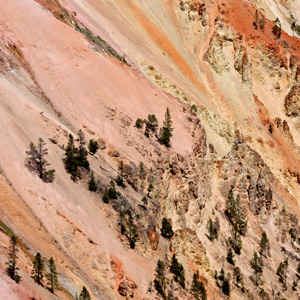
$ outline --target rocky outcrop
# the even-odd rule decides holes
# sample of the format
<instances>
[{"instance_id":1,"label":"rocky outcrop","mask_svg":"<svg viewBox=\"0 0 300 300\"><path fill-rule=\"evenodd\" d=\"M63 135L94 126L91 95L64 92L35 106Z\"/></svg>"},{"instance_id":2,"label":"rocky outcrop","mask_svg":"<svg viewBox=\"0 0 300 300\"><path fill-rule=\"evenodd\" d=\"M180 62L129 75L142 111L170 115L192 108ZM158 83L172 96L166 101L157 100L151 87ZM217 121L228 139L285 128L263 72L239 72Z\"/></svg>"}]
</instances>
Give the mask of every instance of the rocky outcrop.
<instances>
[{"instance_id":1,"label":"rocky outcrop","mask_svg":"<svg viewBox=\"0 0 300 300\"><path fill-rule=\"evenodd\" d=\"M285 98L284 103L285 111L286 115L293 118L298 117L299 117L300 113L300 85L298 84L297 84L293 86L288 94Z\"/></svg>"},{"instance_id":2,"label":"rocky outcrop","mask_svg":"<svg viewBox=\"0 0 300 300\"><path fill-rule=\"evenodd\" d=\"M205 207L205 203L210 200L211 194L208 173L208 165L205 159L206 151L206 135L203 127L198 119L194 117L196 135L194 144L193 153L185 157L177 154L173 154L161 159L158 169L160 172L160 185L157 191L157 196L159 197L162 210L162 215L165 215L172 219L175 229L188 227L195 229L200 220L201 210Z\"/></svg>"},{"instance_id":3,"label":"rocky outcrop","mask_svg":"<svg viewBox=\"0 0 300 300\"><path fill-rule=\"evenodd\" d=\"M171 240L170 246L170 250L177 255L185 258L186 261L189 266L193 266L196 269L201 269L209 272L210 268L209 261L206 255L206 250L197 236L196 232L190 229L184 229L182 230L177 230Z\"/></svg>"},{"instance_id":4,"label":"rocky outcrop","mask_svg":"<svg viewBox=\"0 0 300 300\"><path fill-rule=\"evenodd\" d=\"M240 196L243 203L248 206L250 210L253 214L258 215L263 212L265 213L271 209L272 199L273 201L272 191L270 187L274 179L273 175L259 154L248 146L244 144L236 144L233 148L231 152L227 154L221 163L220 175L221 179L220 184L220 189L222 194L226 198L230 189L233 188Z\"/></svg>"},{"instance_id":5,"label":"rocky outcrop","mask_svg":"<svg viewBox=\"0 0 300 300\"><path fill-rule=\"evenodd\" d=\"M185 12L187 12L189 21L201 21L202 25L205 26L207 25L207 16L205 3L206 2L197 0L198 1L188 0L180 0L180 9Z\"/></svg>"},{"instance_id":6,"label":"rocky outcrop","mask_svg":"<svg viewBox=\"0 0 300 300\"><path fill-rule=\"evenodd\" d=\"M286 138L292 142L293 142L293 137L290 131L289 125L288 124L286 120L283 120L282 122L281 118L278 118L278 117L274 119L274 122L276 126L283 134Z\"/></svg>"},{"instance_id":7,"label":"rocky outcrop","mask_svg":"<svg viewBox=\"0 0 300 300\"><path fill-rule=\"evenodd\" d=\"M210 41L208 48L203 57L205 61L207 61L215 72L220 75L225 72L229 72L230 71L230 67L229 62L225 54L224 53L223 48L229 43L233 41L224 36L221 36L219 33L215 32Z\"/></svg>"},{"instance_id":8,"label":"rocky outcrop","mask_svg":"<svg viewBox=\"0 0 300 300\"><path fill-rule=\"evenodd\" d=\"M239 74L241 75L242 82L245 83L251 84L251 65L250 56L246 48L242 43L242 37L240 36L234 40L234 51L235 49L234 58L234 67Z\"/></svg>"}]
</instances>

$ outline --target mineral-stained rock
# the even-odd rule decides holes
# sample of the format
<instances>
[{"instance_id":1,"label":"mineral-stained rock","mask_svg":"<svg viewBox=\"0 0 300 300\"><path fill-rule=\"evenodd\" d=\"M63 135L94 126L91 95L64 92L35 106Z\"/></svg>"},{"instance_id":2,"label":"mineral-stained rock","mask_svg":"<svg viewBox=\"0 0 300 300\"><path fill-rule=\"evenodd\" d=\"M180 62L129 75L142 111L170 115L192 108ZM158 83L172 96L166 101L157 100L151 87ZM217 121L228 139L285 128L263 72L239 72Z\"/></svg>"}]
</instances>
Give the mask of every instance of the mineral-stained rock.
<instances>
[{"instance_id":1,"label":"mineral-stained rock","mask_svg":"<svg viewBox=\"0 0 300 300\"><path fill-rule=\"evenodd\" d=\"M170 250L175 253L179 256L184 256L186 260L189 265L194 265L196 269L200 267L204 270L209 271L210 267L208 259L206 255L206 250L197 236L196 232L190 229L180 229L175 232L171 240L170 246Z\"/></svg>"}]
</instances>

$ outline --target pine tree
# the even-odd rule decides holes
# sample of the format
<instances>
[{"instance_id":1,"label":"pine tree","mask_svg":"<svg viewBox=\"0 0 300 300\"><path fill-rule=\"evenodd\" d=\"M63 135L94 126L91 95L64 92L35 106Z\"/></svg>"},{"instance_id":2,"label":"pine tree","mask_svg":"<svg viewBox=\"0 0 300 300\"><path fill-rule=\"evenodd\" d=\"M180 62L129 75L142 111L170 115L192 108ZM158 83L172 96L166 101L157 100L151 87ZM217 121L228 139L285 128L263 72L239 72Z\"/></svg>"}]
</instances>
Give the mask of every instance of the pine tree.
<instances>
[{"instance_id":1,"label":"pine tree","mask_svg":"<svg viewBox=\"0 0 300 300\"><path fill-rule=\"evenodd\" d=\"M85 286L84 285L79 296L79 300L91 300L91 298L89 293Z\"/></svg>"},{"instance_id":2,"label":"pine tree","mask_svg":"<svg viewBox=\"0 0 300 300\"><path fill-rule=\"evenodd\" d=\"M218 286L222 291L225 295L229 296L230 294L230 287L229 274L226 278L225 273L223 267L220 272L220 274L219 276L217 271L215 271L214 277Z\"/></svg>"},{"instance_id":3,"label":"pine tree","mask_svg":"<svg viewBox=\"0 0 300 300\"><path fill-rule=\"evenodd\" d=\"M109 193L108 189L105 189L103 193L102 200L103 198L103 202L107 204L107 202L108 204L110 200Z\"/></svg>"},{"instance_id":4,"label":"pine tree","mask_svg":"<svg viewBox=\"0 0 300 300\"><path fill-rule=\"evenodd\" d=\"M79 130L78 133L78 139L79 143L77 160L78 162L78 166L80 166L88 170L89 170L89 163L87 159L88 151L86 150L85 143L86 145L84 134L82 130Z\"/></svg>"},{"instance_id":5,"label":"pine tree","mask_svg":"<svg viewBox=\"0 0 300 300\"><path fill-rule=\"evenodd\" d=\"M213 220L209 219L206 226L209 233L209 237L212 242L214 239L218 239L218 236L220 228L219 220L217 217L215 221L211 221Z\"/></svg>"},{"instance_id":6,"label":"pine tree","mask_svg":"<svg viewBox=\"0 0 300 300\"><path fill-rule=\"evenodd\" d=\"M262 235L262 237L259 245L260 247L259 251L260 255L264 256L265 257L270 256L270 245L269 240L265 232L263 232Z\"/></svg>"},{"instance_id":7,"label":"pine tree","mask_svg":"<svg viewBox=\"0 0 300 300\"><path fill-rule=\"evenodd\" d=\"M27 157L28 156L25 161L25 165L30 171L38 174L40 178L41 179L45 182L53 182L55 170L53 169L48 171L46 167L50 165L45 158L45 157L48 153L48 149L44 147L46 144L42 138L39 138L37 146L35 146L31 141L30 146L30 150L26 151Z\"/></svg>"},{"instance_id":8,"label":"pine tree","mask_svg":"<svg viewBox=\"0 0 300 300\"><path fill-rule=\"evenodd\" d=\"M139 170L138 174L140 181L140 187L142 192L144 188L144 182L146 178L147 174L145 167L146 166L142 163L144 162L140 162L139 166Z\"/></svg>"},{"instance_id":9,"label":"pine tree","mask_svg":"<svg viewBox=\"0 0 300 300\"><path fill-rule=\"evenodd\" d=\"M165 290L166 288L165 265L163 261L159 260L158 259L157 265L155 271L155 278L153 282L156 290L162 297L164 300L166 296Z\"/></svg>"},{"instance_id":10,"label":"pine tree","mask_svg":"<svg viewBox=\"0 0 300 300\"><path fill-rule=\"evenodd\" d=\"M184 289L185 287L185 271L183 265L179 263L176 257L176 254L173 254L170 267L170 272L174 274L174 278L175 282L178 282Z\"/></svg>"},{"instance_id":11,"label":"pine tree","mask_svg":"<svg viewBox=\"0 0 300 300\"><path fill-rule=\"evenodd\" d=\"M111 180L110 184L110 188L108 189L108 193L109 199L117 199L118 197L115 187L115 184L113 180Z\"/></svg>"},{"instance_id":12,"label":"pine tree","mask_svg":"<svg viewBox=\"0 0 300 300\"><path fill-rule=\"evenodd\" d=\"M93 139L90 139L88 147L90 153L93 155L96 153L99 148L99 145L97 141Z\"/></svg>"},{"instance_id":13,"label":"pine tree","mask_svg":"<svg viewBox=\"0 0 300 300\"><path fill-rule=\"evenodd\" d=\"M162 223L161 233L163 237L170 239L173 235L174 234L171 223L165 218L163 218Z\"/></svg>"},{"instance_id":14,"label":"pine tree","mask_svg":"<svg viewBox=\"0 0 300 300\"><path fill-rule=\"evenodd\" d=\"M148 118L148 119L144 121L146 124L146 130L148 127L148 130L153 132L155 133L157 129L158 125L158 121L155 115L154 114L150 115L149 113Z\"/></svg>"},{"instance_id":15,"label":"pine tree","mask_svg":"<svg viewBox=\"0 0 300 300\"><path fill-rule=\"evenodd\" d=\"M253 259L252 259L250 264L252 269L253 269L254 275L254 282L256 286L259 286L260 282L260 278L263 272L263 263L262 258L258 255L256 251L254 251Z\"/></svg>"},{"instance_id":16,"label":"pine tree","mask_svg":"<svg viewBox=\"0 0 300 300\"><path fill-rule=\"evenodd\" d=\"M140 118L139 117L136 121L135 125L138 129L142 129L144 124L144 121Z\"/></svg>"},{"instance_id":17,"label":"pine tree","mask_svg":"<svg viewBox=\"0 0 300 300\"><path fill-rule=\"evenodd\" d=\"M285 259L284 261L279 264L276 274L279 278L279 280L282 284L284 289L287 289L287 277L288 263L288 259Z\"/></svg>"},{"instance_id":18,"label":"pine tree","mask_svg":"<svg viewBox=\"0 0 300 300\"><path fill-rule=\"evenodd\" d=\"M231 236L228 241L230 245L236 254L240 255L242 247L242 241L241 236L235 224L234 224L231 229Z\"/></svg>"},{"instance_id":19,"label":"pine tree","mask_svg":"<svg viewBox=\"0 0 300 300\"><path fill-rule=\"evenodd\" d=\"M150 183L147 190L147 196L151 198L150 195L151 192L153 191L154 187L152 183Z\"/></svg>"},{"instance_id":20,"label":"pine tree","mask_svg":"<svg viewBox=\"0 0 300 300\"><path fill-rule=\"evenodd\" d=\"M300 279L300 262L299 262L296 270L297 274L297 275Z\"/></svg>"},{"instance_id":21,"label":"pine tree","mask_svg":"<svg viewBox=\"0 0 300 300\"><path fill-rule=\"evenodd\" d=\"M33 265L32 274L35 281L37 283L40 285L43 285L43 280L44 274L43 276L44 266L44 262L40 253L38 252L35 257L34 262L33 260Z\"/></svg>"},{"instance_id":22,"label":"pine tree","mask_svg":"<svg viewBox=\"0 0 300 300\"><path fill-rule=\"evenodd\" d=\"M207 293L204 285L202 281L199 280L199 272L198 269L196 273L194 273L191 288L191 292L195 299L200 300L207 300Z\"/></svg>"},{"instance_id":23,"label":"pine tree","mask_svg":"<svg viewBox=\"0 0 300 300\"><path fill-rule=\"evenodd\" d=\"M132 214L130 210L129 209L127 213L128 217L127 227L128 229L128 241L129 239L130 248L133 249L135 248L135 244L138 238L138 234L136 225L134 224L134 220L132 216Z\"/></svg>"},{"instance_id":24,"label":"pine tree","mask_svg":"<svg viewBox=\"0 0 300 300\"><path fill-rule=\"evenodd\" d=\"M58 288L58 283L56 267L55 263L53 258L51 257L48 262L49 273L46 274L46 278L48 279L49 290L53 293L54 293L54 290Z\"/></svg>"},{"instance_id":25,"label":"pine tree","mask_svg":"<svg viewBox=\"0 0 300 300\"><path fill-rule=\"evenodd\" d=\"M244 213L241 203L239 194L234 200L233 190L231 189L229 192L228 197L226 203L226 208L225 212L230 222L235 229L236 230L241 234L239 235L245 236L245 235L247 231L247 220L245 212Z\"/></svg>"},{"instance_id":26,"label":"pine tree","mask_svg":"<svg viewBox=\"0 0 300 300\"><path fill-rule=\"evenodd\" d=\"M17 245L17 237L13 234L11 237L9 251L9 261L6 263L8 266L6 270L9 277L18 283L20 282L21 278L21 277L18 273L19 268L16 267L16 262L18 257L17 254L18 250L19 252Z\"/></svg>"},{"instance_id":27,"label":"pine tree","mask_svg":"<svg viewBox=\"0 0 300 300\"><path fill-rule=\"evenodd\" d=\"M235 279L237 287L240 287L240 284L244 285L243 284L243 276L241 272L239 267L235 267L234 270L233 275Z\"/></svg>"},{"instance_id":28,"label":"pine tree","mask_svg":"<svg viewBox=\"0 0 300 300\"><path fill-rule=\"evenodd\" d=\"M96 192L98 187L96 181L95 182L94 172L92 172L91 175L91 177L88 183L89 191Z\"/></svg>"},{"instance_id":29,"label":"pine tree","mask_svg":"<svg viewBox=\"0 0 300 300\"><path fill-rule=\"evenodd\" d=\"M171 140L173 128L172 127L172 122L170 112L168 107L165 114L165 119L163 122L163 126L160 130L160 142L167 147L170 147L171 145L170 138Z\"/></svg>"},{"instance_id":30,"label":"pine tree","mask_svg":"<svg viewBox=\"0 0 300 300\"><path fill-rule=\"evenodd\" d=\"M227 256L226 258L228 262L229 263L234 266L235 265L234 258L234 254L231 247L229 247L227 252Z\"/></svg>"},{"instance_id":31,"label":"pine tree","mask_svg":"<svg viewBox=\"0 0 300 300\"><path fill-rule=\"evenodd\" d=\"M71 175L71 179L74 181L76 181L78 177L78 169L77 156L78 150L75 146L74 143L74 139L72 135L73 134L69 134L69 139L65 154L66 158L65 156L64 162L66 171Z\"/></svg>"}]
</instances>

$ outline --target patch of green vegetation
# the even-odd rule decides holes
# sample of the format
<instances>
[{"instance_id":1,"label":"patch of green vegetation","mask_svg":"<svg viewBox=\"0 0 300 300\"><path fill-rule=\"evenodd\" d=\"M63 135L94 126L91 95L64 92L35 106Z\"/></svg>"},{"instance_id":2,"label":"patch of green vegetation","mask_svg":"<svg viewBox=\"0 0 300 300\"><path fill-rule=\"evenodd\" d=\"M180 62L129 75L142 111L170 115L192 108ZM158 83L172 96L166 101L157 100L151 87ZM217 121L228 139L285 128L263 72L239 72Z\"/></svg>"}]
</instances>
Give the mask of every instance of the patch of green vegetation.
<instances>
[{"instance_id":1,"label":"patch of green vegetation","mask_svg":"<svg viewBox=\"0 0 300 300\"><path fill-rule=\"evenodd\" d=\"M104 40L98 36L94 36L93 34L88 28L79 26L76 22L75 26L75 30L76 30L81 33L92 42L103 49L108 53L119 60L123 63L129 66L130 66L124 57L120 55Z\"/></svg>"}]
</instances>

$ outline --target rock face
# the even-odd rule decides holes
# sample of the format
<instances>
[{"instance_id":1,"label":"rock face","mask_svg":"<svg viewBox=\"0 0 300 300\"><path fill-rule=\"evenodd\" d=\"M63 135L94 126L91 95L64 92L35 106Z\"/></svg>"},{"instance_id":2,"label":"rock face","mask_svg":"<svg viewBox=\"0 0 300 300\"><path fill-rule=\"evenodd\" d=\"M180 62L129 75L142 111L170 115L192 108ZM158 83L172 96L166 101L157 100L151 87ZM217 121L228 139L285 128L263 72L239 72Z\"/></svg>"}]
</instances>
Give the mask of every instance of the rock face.
<instances>
[{"instance_id":1,"label":"rock face","mask_svg":"<svg viewBox=\"0 0 300 300\"><path fill-rule=\"evenodd\" d=\"M39 251L44 258L55 257L61 289L55 291L57 299L66 300L79 295L83 286L87 287L93 299L162 299L154 283L159 259L167 264L164 273L166 299L192 300L191 283L198 270L208 294L208 299L223 300L222 284L217 284L214 275L222 270L230 279L230 299L271 299L274 294L286 299L300 299L299 289L292 286L300 259L299 199L300 195L299 113L300 81L300 41L291 30L291 13L300 22L300 2L277 0L232 0L220 1L198 0L129 0L66 1L52 0L2 0L0 12L0 241L0 298L16 300L25 299L54 299L48 289L36 285L31 276L32 256ZM100 149L93 155L87 154L91 170L79 166L79 180L73 183L63 164L69 134L74 135L74 143L78 145L77 133L80 128L84 132L86 141L97 140ZM55 171L55 181L47 184L23 166L30 142L36 142L40 136L46 141L48 150L44 157ZM232 188L235 199L238 195L247 218L247 232L240 237L226 212L226 200ZM259 251L263 231L269 239L271 256L265 257L261 284L259 288L253 283L253 271L250 264L254 250ZM23 280L17 285L6 273L10 237L13 231L19 238L18 266ZM174 253L183 266L186 282L185 289L175 280L168 263ZM166 127L165 114L168 108L171 114L171 148L162 144L162 127ZM286 290L278 280L277 268L287 257L289 262ZM234 243L242 246L241 253L234 256L235 267L226 260L229 248ZM162 219L167 217L174 233L170 239L161 236ZM157 129L145 136L145 127L149 114L157 117ZM282 27L281 36L274 34L274 21L278 16ZM235 283L236 266L244 277L244 286ZM98 187L95 193L88 190L92 172ZM141 129L134 125L139 118Z\"/></svg>"},{"instance_id":2,"label":"rock face","mask_svg":"<svg viewBox=\"0 0 300 300\"><path fill-rule=\"evenodd\" d=\"M194 269L199 269L203 270L207 272L210 271L210 267L208 259L206 255L206 250L197 236L196 232L190 229L184 229L180 230L177 230L171 240L170 247L171 252L176 254L178 256L185 259L187 265L188 265Z\"/></svg>"},{"instance_id":3,"label":"rock face","mask_svg":"<svg viewBox=\"0 0 300 300\"><path fill-rule=\"evenodd\" d=\"M287 116L295 118L295 117L299 117L300 113L300 85L298 84L293 86L288 94L285 98L284 106L285 108L285 112Z\"/></svg>"},{"instance_id":4,"label":"rock face","mask_svg":"<svg viewBox=\"0 0 300 300\"><path fill-rule=\"evenodd\" d=\"M224 197L227 197L229 190L233 189L240 195L241 199L244 203L247 203L249 208L253 214L258 215L261 213L266 213L270 210L272 202L272 191L270 187L273 184L274 178L268 167L267 167L259 154L251 149L249 146L242 144L236 144L232 151L225 157L221 163L222 165L220 171L221 182L220 189Z\"/></svg>"},{"instance_id":5,"label":"rock face","mask_svg":"<svg viewBox=\"0 0 300 300\"><path fill-rule=\"evenodd\" d=\"M224 47L229 43L233 41L227 40L229 39L224 36L222 36L218 33L216 31L210 40L208 48L206 52L203 57L210 65L213 70L218 74L221 74L225 72L229 72L230 70L230 65L228 60L225 54L224 53Z\"/></svg>"},{"instance_id":6,"label":"rock face","mask_svg":"<svg viewBox=\"0 0 300 300\"><path fill-rule=\"evenodd\" d=\"M178 155L172 155L164 159L160 164L158 168L160 171L161 184L156 191L159 198L162 199L161 204L161 214L164 215L173 220L176 227L188 227L195 229L199 222L199 218L201 214L201 210L205 207L207 201L210 201L211 193L208 174L208 164L205 159L206 151L206 138L204 129L199 120L194 117L196 135L193 149L193 153L185 157Z\"/></svg>"}]
</instances>

